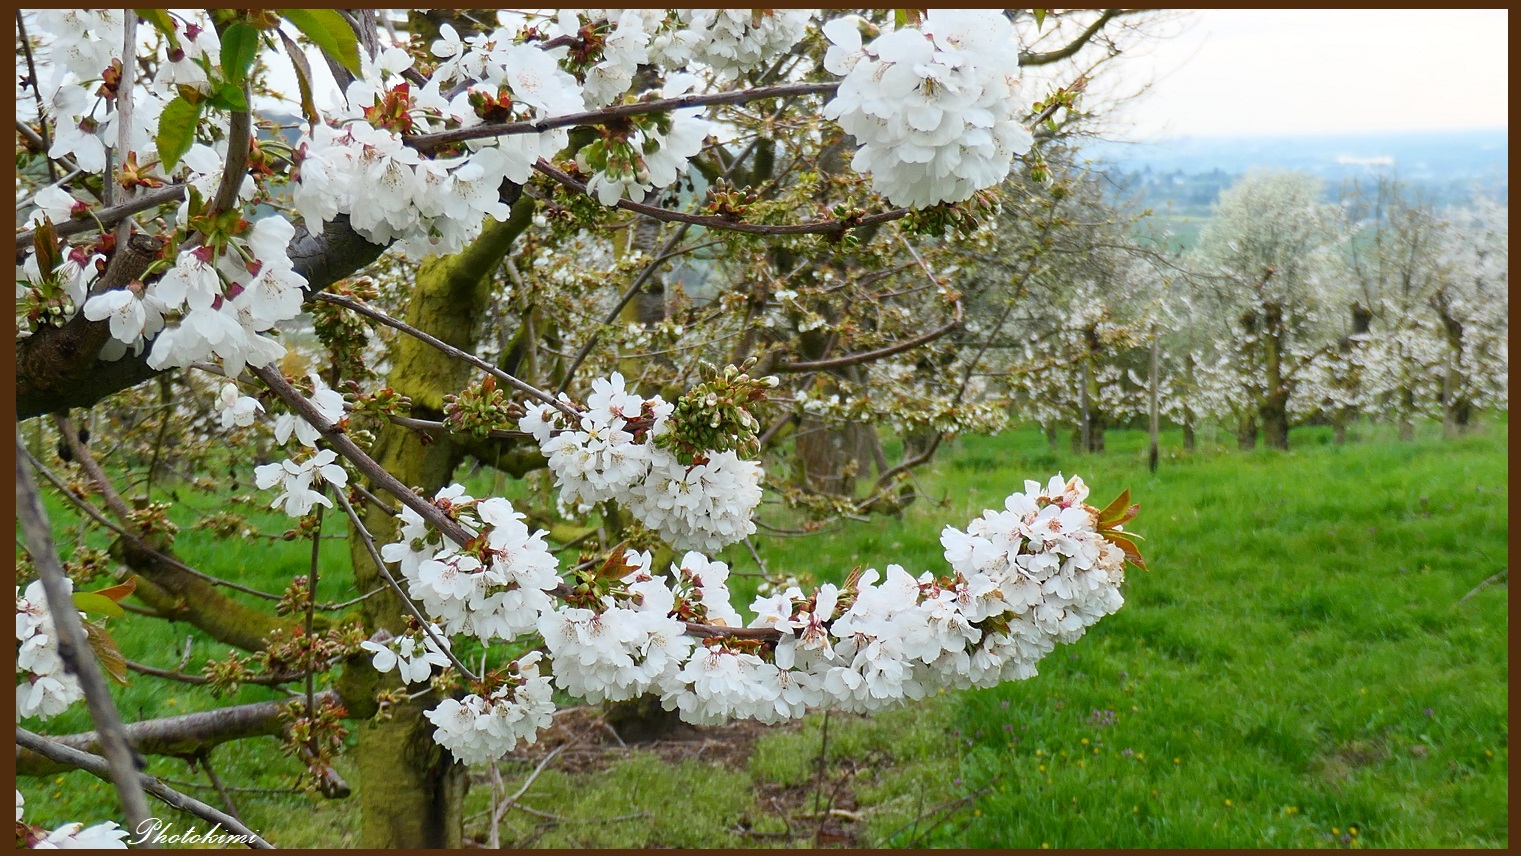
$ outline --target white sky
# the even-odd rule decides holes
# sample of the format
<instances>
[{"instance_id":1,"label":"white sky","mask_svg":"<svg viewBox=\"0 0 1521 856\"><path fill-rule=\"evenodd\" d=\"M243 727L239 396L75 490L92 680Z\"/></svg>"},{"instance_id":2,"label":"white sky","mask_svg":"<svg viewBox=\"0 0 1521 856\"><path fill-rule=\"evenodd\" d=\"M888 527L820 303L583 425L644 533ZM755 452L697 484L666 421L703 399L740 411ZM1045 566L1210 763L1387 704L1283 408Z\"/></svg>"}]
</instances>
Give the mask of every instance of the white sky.
<instances>
[{"instance_id":1,"label":"white sky","mask_svg":"<svg viewBox=\"0 0 1521 856\"><path fill-rule=\"evenodd\" d=\"M1205 10L1190 13L1180 35L1150 45L1113 68L1131 90L1152 79L1153 90L1117 116L1126 137L1144 141L1176 136L1327 133L1508 127L1508 10Z\"/></svg>"}]
</instances>

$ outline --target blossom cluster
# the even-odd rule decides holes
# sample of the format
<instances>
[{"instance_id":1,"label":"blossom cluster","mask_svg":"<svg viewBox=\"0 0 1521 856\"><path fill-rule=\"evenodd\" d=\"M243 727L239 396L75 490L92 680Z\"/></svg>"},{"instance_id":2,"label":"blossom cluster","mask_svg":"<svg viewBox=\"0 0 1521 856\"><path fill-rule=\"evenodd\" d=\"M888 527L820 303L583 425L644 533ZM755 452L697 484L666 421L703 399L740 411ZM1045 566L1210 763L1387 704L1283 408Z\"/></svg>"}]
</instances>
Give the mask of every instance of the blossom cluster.
<instances>
[{"instance_id":1,"label":"blossom cluster","mask_svg":"<svg viewBox=\"0 0 1521 856\"><path fill-rule=\"evenodd\" d=\"M52 717L83 697L83 691L77 679L66 670L59 652L59 639L41 582L37 581L29 584L24 595L17 587L17 671L21 679L17 686L17 718L33 716ZM64 578L65 585L72 591L72 581Z\"/></svg>"},{"instance_id":2,"label":"blossom cluster","mask_svg":"<svg viewBox=\"0 0 1521 856\"><path fill-rule=\"evenodd\" d=\"M360 648L373 652L372 666L382 674L397 668L403 683L425 683L431 678L434 667L446 667L451 663L446 653L451 647L448 636L436 625L430 625L429 632L421 634L407 634L382 641L368 640L360 643Z\"/></svg>"},{"instance_id":3,"label":"blossom cluster","mask_svg":"<svg viewBox=\"0 0 1521 856\"><path fill-rule=\"evenodd\" d=\"M414 60L399 48L390 48L363 63L364 74L346 89L347 106L332 112L333 124L316 125L298 143L299 167L291 201L312 229L345 213L357 232L376 244L400 241L402 248L423 255L456 253L479 233L486 216L505 221L510 210L498 197L502 181L527 182L534 162L563 148L568 138L565 128L468 143L462 155L427 158L405 143L404 134L481 125L483 112L497 120L550 118L585 109L574 79L558 67L551 53L503 38L473 37L464 44L446 24L443 38L431 48L444 62L426 85L416 88L401 76ZM440 87L461 78L472 84L449 98ZM511 110L498 117L487 106L501 102Z\"/></svg>"},{"instance_id":4,"label":"blossom cluster","mask_svg":"<svg viewBox=\"0 0 1521 856\"><path fill-rule=\"evenodd\" d=\"M147 338L153 339L147 362L154 370L185 366L214 356L220 359L226 374L234 378L247 366L264 367L285 354L284 346L260 334L301 313L306 282L286 252L295 228L282 216L274 215L256 222L245 236L220 252L206 245L182 251L171 268L153 283L103 291L88 298L82 309L89 320L109 320L114 347L102 352L107 359L120 358L128 349L140 353Z\"/></svg>"},{"instance_id":5,"label":"blossom cluster","mask_svg":"<svg viewBox=\"0 0 1521 856\"><path fill-rule=\"evenodd\" d=\"M661 533L675 548L715 551L754 532L751 514L761 499L761 469L755 462L743 460L734 451L713 451L691 465L683 465L674 454L653 444L668 428L673 406L657 396L647 400L627 390L622 375L615 372L608 378L597 379L575 426L570 426L562 410L546 403L530 408L519 424L521 429L532 434L545 455L564 499L586 505L617 498L641 524ZM632 431L635 420L645 425Z\"/></svg>"},{"instance_id":6,"label":"blossom cluster","mask_svg":"<svg viewBox=\"0 0 1521 856\"><path fill-rule=\"evenodd\" d=\"M44 833L41 827L33 827L23 823L25 799L19 788L16 793L16 821L18 825L18 835L25 828L27 846L32 849L128 849L124 840L128 833L112 820L93 825L87 828L80 822L69 823L53 831Z\"/></svg>"},{"instance_id":7,"label":"blossom cluster","mask_svg":"<svg viewBox=\"0 0 1521 856\"><path fill-rule=\"evenodd\" d=\"M278 486L284 491L271 502L271 508L281 508L291 517L303 517L319 504L331 509L332 503L314 484L325 483L340 487L347 486L347 474L332 450L316 450L321 435L316 427L295 413L283 413L276 418L272 431L277 442L284 446L294 434L300 444L311 449L309 454L255 467L255 483L261 490ZM234 386L226 383L219 392L218 401L222 408L222 426L252 424L254 409L263 410L255 399L237 396ZM346 415L342 395L326 386L316 374L310 376L315 391L308 401L327 423L336 423Z\"/></svg>"},{"instance_id":8,"label":"blossom cluster","mask_svg":"<svg viewBox=\"0 0 1521 856\"><path fill-rule=\"evenodd\" d=\"M710 66L723 79L729 79L786 53L801 39L814 16L813 11L796 9L753 10L749 9L683 9L676 13L681 26L656 37L655 49L669 69L683 67L694 61Z\"/></svg>"},{"instance_id":9,"label":"blossom cluster","mask_svg":"<svg viewBox=\"0 0 1521 856\"><path fill-rule=\"evenodd\" d=\"M484 640L495 638L510 640L537 628L540 615L551 607L550 592L558 587L557 561L544 541L545 530L531 532L506 498L476 499L466 494L462 486L452 485L439 491L433 500L473 536L469 544L461 545L431 530L413 509L402 508L398 541L382 547L381 558L398 564L411 594L447 633L465 633Z\"/></svg>"},{"instance_id":10,"label":"blossom cluster","mask_svg":"<svg viewBox=\"0 0 1521 856\"><path fill-rule=\"evenodd\" d=\"M485 696L473 693L459 700L448 698L426 712L425 716L436 726L435 739L462 762L480 764L498 760L520 740L531 744L536 741L538 732L550 724L555 710L549 678L540 675L537 663L543 656L538 652L530 652L516 661L511 674L499 688Z\"/></svg>"},{"instance_id":11,"label":"blossom cluster","mask_svg":"<svg viewBox=\"0 0 1521 856\"><path fill-rule=\"evenodd\" d=\"M652 692L687 722L709 725L737 717L778 723L827 706L867 713L944 688L983 687L1036 675L1036 664L1058 644L1074 642L1093 623L1121 607L1126 552L1105 534L1123 532L1113 519L1101 526L1082 479L1056 476L1045 485L1032 481L1006 499L1003 510L988 510L962 530L947 526L941 538L949 574L911 574L897 564L854 574L841 586L826 583L807 595L796 584L755 599L748 629L730 601L727 565L692 550L662 575L652 568L650 554L626 549L594 573L579 570L563 605L536 598L537 620L515 622L527 632L537 630L549 654L555 687L590 701L621 700ZM447 702L433 717L440 741L475 758L498 758L528 732L486 722L519 723L532 714L517 711L503 692ZM400 562L410 581L427 562L427 527L406 511L401 541L384 547L383 558ZM441 492L442 506L483 506L454 487ZM555 577L553 558L545 554L545 582ZM449 544L437 554L446 562L460 550ZM511 738L491 743L492 727ZM696 642L689 621L706 637Z\"/></svg>"},{"instance_id":12,"label":"blossom cluster","mask_svg":"<svg viewBox=\"0 0 1521 856\"><path fill-rule=\"evenodd\" d=\"M921 26L907 26L881 35L863 47L857 18L845 17L828 22L822 30L832 43L824 60L826 70L844 77L834 99L825 106L823 116L835 120L861 144L851 164L855 170L872 174L873 188L897 205L918 207L967 200L975 191L996 185L1007 176L1014 156L1027 153L1033 141L1030 131L1019 122L1019 69L1012 24L997 10L930 10Z\"/></svg>"}]
</instances>

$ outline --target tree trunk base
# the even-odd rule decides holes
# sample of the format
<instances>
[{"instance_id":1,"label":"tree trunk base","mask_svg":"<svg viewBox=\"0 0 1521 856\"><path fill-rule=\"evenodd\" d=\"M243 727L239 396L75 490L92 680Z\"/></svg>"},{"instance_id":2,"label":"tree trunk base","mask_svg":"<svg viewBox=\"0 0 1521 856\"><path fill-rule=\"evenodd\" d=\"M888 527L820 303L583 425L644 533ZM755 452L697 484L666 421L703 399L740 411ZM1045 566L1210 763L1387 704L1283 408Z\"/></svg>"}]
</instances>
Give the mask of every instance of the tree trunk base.
<instances>
[{"instance_id":1,"label":"tree trunk base","mask_svg":"<svg viewBox=\"0 0 1521 856\"><path fill-rule=\"evenodd\" d=\"M610 703L605 707L604 719L622 741L629 743L642 743L651 742L669 737L685 724L680 721L678 710L667 711L663 708L658 697L652 694L646 694L635 699Z\"/></svg>"}]
</instances>

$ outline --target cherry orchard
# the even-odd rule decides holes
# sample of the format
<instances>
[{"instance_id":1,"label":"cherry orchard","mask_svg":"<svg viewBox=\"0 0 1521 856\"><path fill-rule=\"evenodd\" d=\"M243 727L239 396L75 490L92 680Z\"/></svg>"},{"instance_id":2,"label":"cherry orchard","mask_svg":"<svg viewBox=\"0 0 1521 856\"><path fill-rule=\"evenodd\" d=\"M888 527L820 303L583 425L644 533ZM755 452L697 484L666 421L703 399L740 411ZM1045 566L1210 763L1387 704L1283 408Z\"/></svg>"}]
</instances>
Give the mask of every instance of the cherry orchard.
<instances>
[{"instance_id":1,"label":"cherry orchard","mask_svg":"<svg viewBox=\"0 0 1521 856\"><path fill-rule=\"evenodd\" d=\"M641 395L649 386L611 371L585 385L571 362L560 393L540 389L470 354L450 352L513 389L516 401L467 390L447 398L445 430L460 429L483 400L495 414L475 427L528 439L552 472L563 511L616 508L674 552L605 545L593 558L562 569L542 529L504 497L473 497L458 483L419 494L376 464L373 435L348 423L355 411L390 418L380 399L334 369L293 382L292 321L340 277L308 249L334 233L353 233L372 259L387 247L416 258L462 254L528 195L561 222L615 209L648 218L760 236L816 235L852 247L857 231L911 216L952 224L972 215L1033 144L1023 104L1014 29L1002 12L931 12L886 24L799 11L565 11L546 16L510 16L465 37L446 24L427 45L361 42L336 12L184 14L50 11L33 16L49 39L30 78L49 167L70 171L36 193L18 248L18 352L46 354L57 337L81 336L79 347L119 366L220 371L215 399L222 431L267 425L284 460L248 467L272 506L301 521L296 533L314 534L324 511L343 511L409 614L405 633L368 633L325 663L362 651L379 672L397 672L411 694L441 697L427 712L436 740L464 761L496 759L549 723L555 689L595 702L653 694L688 722L783 721L823 707L868 712L945 687L981 686L1032 676L1042 656L1120 607L1125 561L1141 561L1123 526L1135 513L1126 494L1100 511L1079 478L1031 482L996 509L942 535L946 567L908 570L896 564L851 572L840 585L788 586L752 601L748 625L731 597L721 550L755 533L765 474L757 459L766 430L753 413L778 383L749 364L708 370L688 389ZM742 195L719 188L701 215L677 211L659 200L737 120L729 113L757 100L814 97L858 146L852 165L892 207L875 213L847 204L788 223L746 218ZM294 67L306 121L294 141L252 135L255 60L283 49ZM29 712L56 713L79 695L55 676L36 596L18 592L18 640L31 646L22 674ZM358 478L401 503L396 538L375 544L352 505L379 502ZM343 89L323 112L295 30L323 51ZM466 645L531 652L477 675L459 658ZM778 56L812 56L769 84L748 84ZM953 288L934 282L945 303L960 311ZM262 404L239 384L265 385ZM149 230L130 219L155 209ZM317 707L308 681L306 725Z\"/></svg>"}]
</instances>

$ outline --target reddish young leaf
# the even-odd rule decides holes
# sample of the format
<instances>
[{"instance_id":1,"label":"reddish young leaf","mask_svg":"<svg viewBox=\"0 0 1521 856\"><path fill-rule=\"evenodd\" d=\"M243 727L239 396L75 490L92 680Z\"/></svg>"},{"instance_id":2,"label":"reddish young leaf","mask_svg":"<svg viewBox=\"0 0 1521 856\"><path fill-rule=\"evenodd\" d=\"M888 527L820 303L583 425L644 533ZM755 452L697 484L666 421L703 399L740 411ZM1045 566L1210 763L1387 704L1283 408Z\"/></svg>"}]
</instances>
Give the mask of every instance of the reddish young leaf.
<instances>
[{"instance_id":1,"label":"reddish young leaf","mask_svg":"<svg viewBox=\"0 0 1521 856\"><path fill-rule=\"evenodd\" d=\"M1127 488L1101 511L1098 516L1098 522L1100 526L1119 521L1129 506L1131 497L1130 490Z\"/></svg>"},{"instance_id":2,"label":"reddish young leaf","mask_svg":"<svg viewBox=\"0 0 1521 856\"><path fill-rule=\"evenodd\" d=\"M122 583L95 591L94 594L108 598L118 604L135 590L138 578L134 575Z\"/></svg>"}]
</instances>

